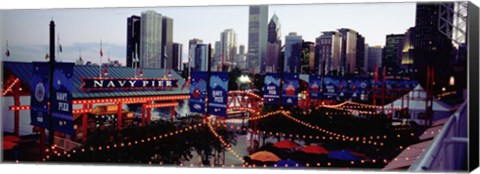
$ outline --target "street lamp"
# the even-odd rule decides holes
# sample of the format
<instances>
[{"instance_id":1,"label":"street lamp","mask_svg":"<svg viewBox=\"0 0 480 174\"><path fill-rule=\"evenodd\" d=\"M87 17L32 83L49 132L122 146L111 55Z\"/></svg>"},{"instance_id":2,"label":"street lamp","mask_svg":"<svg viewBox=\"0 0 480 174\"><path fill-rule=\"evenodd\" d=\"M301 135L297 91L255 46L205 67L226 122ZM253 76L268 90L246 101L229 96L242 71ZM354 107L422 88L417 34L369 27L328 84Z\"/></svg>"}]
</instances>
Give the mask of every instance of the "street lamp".
<instances>
[{"instance_id":1,"label":"street lamp","mask_svg":"<svg viewBox=\"0 0 480 174\"><path fill-rule=\"evenodd\" d=\"M251 82L250 78L246 75L241 75L238 79L237 81L238 89L240 89L240 84L250 83Z\"/></svg>"}]
</instances>

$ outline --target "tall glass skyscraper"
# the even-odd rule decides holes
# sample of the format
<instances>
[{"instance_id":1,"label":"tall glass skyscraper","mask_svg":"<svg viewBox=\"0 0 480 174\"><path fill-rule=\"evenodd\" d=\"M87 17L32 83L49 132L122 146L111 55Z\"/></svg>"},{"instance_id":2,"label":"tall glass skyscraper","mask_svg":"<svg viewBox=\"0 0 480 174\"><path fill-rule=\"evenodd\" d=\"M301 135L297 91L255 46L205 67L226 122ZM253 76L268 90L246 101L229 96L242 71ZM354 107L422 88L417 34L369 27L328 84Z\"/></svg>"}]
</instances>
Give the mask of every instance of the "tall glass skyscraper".
<instances>
[{"instance_id":1,"label":"tall glass skyscraper","mask_svg":"<svg viewBox=\"0 0 480 174\"><path fill-rule=\"evenodd\" d=\"M249 32L248 37L248 51L247 55L248 69L255 69L255 73L262 69L264 73L266 63L265 63L267 48L267 35L268 9L268 5L253 5L249 7L249 24L248 28Z\"/></svg>"},{"instance_id":2,"label":"tall glass skyscraper","mask_svg":"<svg viewBox=\"0 0 480 174\"><path fill-rule=\"evenodd\" d=\"M127 49L126 55L127 61L127 67L132 67L136 66L139 67L140 65L138 61L140 59L139 54L140 56L140 20L141 20L140 16L136 16L134 15L128 18L127 19L127 45L126 43Z\"/></svg>"},{"instance_id":3,"label":"tall glass skyscraper","mask_svg":"<svg viewBox=\"0 0 480 174\"><path fill-rule=\"evenodd\" d=\"M162 56L162 15L151 10L141 13L141 18L140 46L141 44L140 51L140 58L142 66L146 68L162 68L161 60Z\"/></svg>"},{"instance_id":4,"label":"tall glass skyscraper","mask_svg":"<svg viewBox=\"0 0 480 174\"><path fill-rule=\"evenodd\" d=\"M234 30L232 29L225 29L221 34L221 51L220 56L224 55L223 56L223 63L228 63L226 62L233 63L235 57L237 53L237 36ZM220 64L222 63L221 56L220 58Z\"/></svg>"},{"instance_id":5,"label":"tall glass skyscraper","mask_svg":"<svg viewBox=\"0 0 480 174\"><path fill-rule=\"evenodd\" d=\"M336 73L340 71L341 48L342 44L342 37L340 33L336 31L329 31L327 32L323 32L321 36L319 36L316 40L314 71L316 73L321 74L323 73L328 74L332 72L336 74ZM323 62L325 62L325 69L323 69Z\"/></svg>"},{"instance_id":6,"label":"tall glass skyscraper","mask_svg":"<svg viewBox=\"0 0 480 174\"><path fill-rule=\"evenodd\" d=\"M281 69L279 69L280 65L281 47L281 26L278 17L274 14L271 19L268 25L268 37L267 50L267 54L265 72L277 72Z\"/></svg>"},{"instance_id":7,"label":"tall glass skyscraper","mask_svg":"<svg viewBox=\"0 0 480 174\"><path fill-rule=\"evenodd\" d=\"M302 49L303 43L302 36L298 35L294 32L290 32L286 37L285 42L285 50L284 65L284 69L283 71L287 73L300 73L301 71L301 65Z\"/></svg>"}]
</instances>

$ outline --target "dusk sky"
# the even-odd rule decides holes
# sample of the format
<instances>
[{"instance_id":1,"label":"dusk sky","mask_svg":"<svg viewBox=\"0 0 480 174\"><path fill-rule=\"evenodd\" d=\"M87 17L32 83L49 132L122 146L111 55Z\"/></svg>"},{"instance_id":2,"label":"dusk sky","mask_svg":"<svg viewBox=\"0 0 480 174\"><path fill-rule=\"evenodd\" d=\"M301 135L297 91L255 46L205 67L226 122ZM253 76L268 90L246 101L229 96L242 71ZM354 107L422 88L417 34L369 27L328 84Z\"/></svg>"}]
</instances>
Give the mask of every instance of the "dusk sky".
<instances>
[{"instance_id":1,"label":"dusk sky","mask_svg":"<svg viewBox=\"0 0 480 174\"><path fill-rule=\"evenodd\" d=\"M6 46L5 41L8 40L11 55L7 60L24 61L43 61L47 51L49 22L53 18L56 23L56 32L60 37L60 42L63 48L63 52L56 56L62 61L71 62L78 59L80 51L84 60L99 64L99 57L100 39L103 43L104 62L110 54L111 60L118 60L125 66L126 42L126 20L132 15L140 15L142 11L153 10L174 19L174 42L182 43L184 50L184 61L186 61L188 40L195 38L201 39L206 43L213 43L220 40L220 34L223 30L231 28L237 33L238 45L245 45L248 49L248 6L199 6L195 7L170 7L148 8L94 8L72 9L11 10L2 11L3 15L2 50L2 59L6 59L4 54ZM315 41L316 37L320 36L322 31L329 31L341 28L350 28L356 30L366 38L366 42L370 45L384 45L386 34L402 34L410 27L414 26L415 20L415 3L381 3L377 4L326 4L304 5L269 5L269 20L274 13L278 16L281 24L282 41L289 32L297 32L306 41Z\"/></svg>"}]
</instances>

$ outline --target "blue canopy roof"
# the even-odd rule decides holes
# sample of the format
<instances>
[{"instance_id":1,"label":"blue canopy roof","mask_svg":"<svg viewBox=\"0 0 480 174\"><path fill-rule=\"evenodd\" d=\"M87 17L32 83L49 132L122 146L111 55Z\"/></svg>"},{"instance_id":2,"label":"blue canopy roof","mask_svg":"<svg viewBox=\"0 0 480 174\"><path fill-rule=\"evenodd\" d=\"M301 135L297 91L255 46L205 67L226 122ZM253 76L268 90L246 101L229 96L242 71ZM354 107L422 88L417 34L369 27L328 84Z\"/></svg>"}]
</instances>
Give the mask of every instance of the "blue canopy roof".
<instances>
[{"instance_id":1,"label":"blue canopy roof","mask_svg":"<svg viewBox=\"0 0 480 174\"><path fill-rule=\"evenodd\" d=\"M153 89L131 90L111 90L93 91L81 90L82 83L81 78L91 77L90 78L98 77L99 73L99 66L97 65L90 66L82 65L75 65L74 67L72 80L73 85L72 94L74 99L108 98L115 97L132 97L137 96L182 95L189 95L189 88L181 89L185 82L184 78L174 71L171 71L171 75L169 78L178 78L178 88L166 89ZM31 81L33 69L32 63L26 62L19 62L3 61L4 72L8 70L25 84L31 87ZM131 67L108 67L108 78L133 78L135 69ZM164 78L164 69L143 68L143 78Z\"/></svg>"}]
</instances>

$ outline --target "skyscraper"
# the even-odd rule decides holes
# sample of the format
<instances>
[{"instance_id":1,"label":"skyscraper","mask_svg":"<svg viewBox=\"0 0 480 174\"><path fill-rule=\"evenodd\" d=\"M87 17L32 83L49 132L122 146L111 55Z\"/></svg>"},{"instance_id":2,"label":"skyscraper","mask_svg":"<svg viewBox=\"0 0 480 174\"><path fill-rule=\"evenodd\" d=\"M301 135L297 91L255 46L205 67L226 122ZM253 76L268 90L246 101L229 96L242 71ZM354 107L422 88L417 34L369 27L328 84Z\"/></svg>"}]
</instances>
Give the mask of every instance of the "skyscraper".
<instances>
[{"instance_id":1,"label":"skyscraper","mask_svg":"<svg viewBox=\"0 0 480 174\"><path fill-rule=\"evenodd\" d=\"M382 56L383 48L380 46L370 46L369 45L367 53L368 51L367 62L368 60L367 67L367 72L372 73L374 72L374 69L375 65L378 69L382 64Z\"/></svg>"},{"instance_id":2,"label":"skyscraper","mask_svg":"<svg viewBox=\"0 0 480 174\"><path fill-rule=\"evenodd\" d=\"M337 74L340 70L341 55L342 37L341 33L336 31L329 31L327 32L323 32L321 36L316 39L315 54L314 73L322 74L324 70L322 68L324 60L325 62L325 74L331 74L329 73Z\"/></svg>"},{"instance_id":3,"label":"skyscraper","mask_svg":"<svg viewBox=\"0 0 480 174\"><path fill-rule=\"evenodd\" d=\"M208 45L206 44L194 44L196 45L192 47L194 51L194 58L193 63L194 61L194 66L192 67L192 71L207 71L208 66L207 61L208 63Z\"/></svg>"},{"instance_id":4,"label":"skyscraper","mask_svg":"<svg viewBox=\"0 0 480 174\"><path fill-rule=\"evenodd\" d=\"M357 32L351 29L346 28L342 28L338 30L341 34L342 38L341 55L341 59L340 63L341 69L340 71L344 74L352 74L355 72L356 64L356 59L357 53L356 55L357 47Z\"/></svg>"},{"instance_id":5,"label":"skyscraper","mask_svg":"<svg viewBox=\"0 0 480 174\"><path fill-rule=\"evenodd\" d=\"M240 45L239 47L239 51L235 59L236 59L235 61L236 63L236 67L242 70L242 69L246 69L246 59L245 50L246 50L244 45Z\"/></svg>"},{"instance_id":6,"label":"skyscraper","mask_svg":"<svg viewBox=\"0 0 480 174\"><path fill-rule=\"evenodd\" d=\"M414 31L414 27L412 27L408 29L404 35L403 42L403 44L401 52L401 62L400 66L401 70L402 71L406 72L413 71L413 62L414 64L413 57L413 51Z\"/></svg>"},{"instance_id":7,"label":"skyscraper","mask_svg":"<svg viewBox=\"0 0 480 174\"><path fill-rule=\"evenodd\" d=\"M141 28L140 37L140 59L142 67L149 68L161 68L162 66L162 24L162 15L151 10L146 11L141 13L140 30Z\"/></svg>"},{"instance_id":8,"label":"skyscraper","mask_svg":"<svg viewBox=\"0 0 480 174\"><path fill-rule=\"evenodd\" d=\"M417 78L423 86L425 85L427 74L427 66L430 65L435 69L435 82L437 87L447 84L452 70L452 53L453 49L451 35L446 35L439 31L441 27L445 27L450 31L452 26L442 25L447 22L453 22L453 13L441 13L441 10L445 8L452 8L453 10L454 3L441 2L443 3L417 3L416 8L416 14L414 34L413 51L414 67L417 71Z\"/></svg>"},{"instance_id":9,"label":"skyscraper","mask_svg":"<svg viewBox=\"0 0 480 174\"><path fill-rule=\"evenodd\" d=\"M366 71L364 70L365 54L365 39L361 34L357 34L357 42L356 47L357 45L356 52L356 67L355 74L362 74Z\"/></svg>"},{"instance_id":10,"label":"skyscraper","mask_svg":"<svg viewBox=\"0 0 480 174\"><path fill-rule=\"evenodd\" d=\"M234 30L232 29L225 29L221 34L221 41L220 39L221 45L221 56L223 56L223 60L220 60L220 67L224 62L225 66L228 64L232 64L233 62L234 57L237 55L237 36ZM226 68L228 67L223 67Z\"/></svg>"},{"instance_id":11,"label":"skyscraper","mask_svg":"<svg viewBox=\"0 0 480 174\"><path fill-rule=\"evenodd\" d=\"M182 69L182 57L183 51L182 44L178 43L173 43L172 60L172 68L176 71L178 71Z\"/></svg>"},{"instance_id":12,"label":"skyscraper","mask_svg":"<svg viewBox=\"0 0 480 174\"><path fill-rule=\"evenodd\" d=\"M300 65L301 63L301 69L300 73L304 74L308 74L310 69L310 62L312 62L312 67L313 69L314 57L314 43L309 41L303 41L302 45L301 56L301 60Z\"/></svg>"},{"instance_id":13,"label":"skyscraper","mask_svg":"<svg viewBox=\"0 0 480 174\"><path fill-rule=\"evenodd\" d=\"M138 16L132 15L131 17L127 18L127 42L126 47L127 45L126 52L126 57L127 67L139 66L139 62L136 61L139 60L140 50L140 20L141 20L140 16ZM134 61L136 65L134 65Z\"/></svg>"},{"instance_id":14,"label":"skyscraper","mask_svg":"<svg viewBox=\"0 0 480 174\"><path fill-rule=\"evenodd\" d=\"M174 58L172 52L173 54L173 19L165 16L163 16L162 20L162 63L161 67L165 66L163 61L166 60L166 68L170 69L174 68L173 65Z\"/></svg>"},{"instance_id":15,"label":"skyscraper","mask_svg":"<svg viewBox=\"0 0 480 174\"><path fill-rule=\"evenodd\" d=\"M281 50L281 26L278 17L274 14L271 19L268 25L268 38L267 49L267 53L265 72L277 72L281 69L279 69Z\"/></svg>"},{"instance_id":16,"label":"skyscraper","mask_svg":"<svg viewBox=\"0 0 480 174\"><path fill-rule=\"evenodd\" d=\"M204 42L200 39L195 38L190 40L189 39L189 44L188 48L189 54L189 60L188 60L190 65L188 66L193 67L195 66L195 49L197 44L201 44Z\"/></svg>"},{"instance_id":17,"label":"skyscraper","mask_svg":"<svg viewBox=\"0 0 480 174\"><path fill-rule=\"evenodd\" d=\"M255 72L259 72L260 68L264 73L266 62L265 63L267 48L267 36L268 9L268 5L253 5L249 7L249 24L248 28L249 32L248 37L248 51L247 55L248 69L255 69Z\"/></svg>"},{"instance_id":18,"label":"skyscraper","mask_svg":"<svg viewBox=\"0 0 480 174\"><path fill-rule=\"evenodd\" d=\"M401 54L403 47L403 42L404 34L391 34L386 36L386 43L384 48L383 49L382 57L383 66L387 68L387 73L398 73L400 67L401 59Z\"/></svg>"},{"instance_id":19,"label":"skyscraper","mask_svg":"<svg viewBox=\"0 0 480 174\"><path fill-rule=\"evenodd\" d=\"M285 41L285 55L284 60L283 71L287 73L300 73L301 71L301 65L302 49L303 43L302 36L298 35L294 32L292 32L286 36Z\"/></svg>"}]
</instances>

